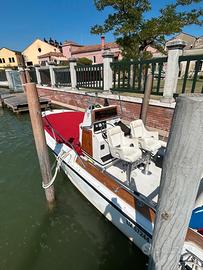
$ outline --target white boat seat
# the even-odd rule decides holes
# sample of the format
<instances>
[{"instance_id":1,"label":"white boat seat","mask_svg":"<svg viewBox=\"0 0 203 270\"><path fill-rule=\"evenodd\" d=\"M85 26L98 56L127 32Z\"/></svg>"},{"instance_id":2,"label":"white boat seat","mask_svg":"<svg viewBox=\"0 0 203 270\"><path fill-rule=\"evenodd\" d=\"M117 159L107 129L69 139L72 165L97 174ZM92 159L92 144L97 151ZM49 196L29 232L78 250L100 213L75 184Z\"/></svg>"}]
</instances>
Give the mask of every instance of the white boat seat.
<instances>
[{"instance_id":1,"label":"white boat seat","mask_svg":"<svg viewBox=\"0 0 203 270\"><path fill-rule=\"evenodd\" d=\"M136 140L125 137L123 132L121 130L120 126L116 126L107 130L107 138L109 145L111 155L116 158L123 160L130 163L134 163L136 161L141 158L142 154L141 150L139 148L138 141Z\"/></svg>"},{"instance_id":2,"label":"white boat seat","mask_svg":"<svg viewBox=\"0 0 203 270\"><path fill-rule=\"evenodd\" d=\"M135 120L130 123L131 131L132 138L133 138L137 139L140 145L140 147L146 151L154 153L160 148L161 148L161 143L158 138L158 132L154 131L148 131L145 127L141 119L137 119L139 120Z\"/></svg>"}]
</instances>

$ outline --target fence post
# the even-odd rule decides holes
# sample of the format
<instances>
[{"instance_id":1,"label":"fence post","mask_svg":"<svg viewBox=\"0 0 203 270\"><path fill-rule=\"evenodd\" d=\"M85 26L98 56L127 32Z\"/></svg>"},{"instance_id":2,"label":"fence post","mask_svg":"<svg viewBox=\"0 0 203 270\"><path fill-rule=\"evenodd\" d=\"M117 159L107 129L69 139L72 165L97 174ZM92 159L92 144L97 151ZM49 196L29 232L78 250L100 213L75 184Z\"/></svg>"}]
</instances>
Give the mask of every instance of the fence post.
<instances>
[{"instance_id":1,"label":"fence post","mask_svg":"<svg viewBox=\"0 0 203 270\"><path fill-rule=\"evenodd\" d=\"M203 95L196 96L191 94L190 96L184 95L178 97L174 114L173 121L163 165L158 202L158 206L153 234L151 253L149 263L149 270L174 270L178 269L178 265L192 212L197 195L198 190L202 176L203 166L202 160L203 156L203 123L202 119L203 105Z\"/></svg>"},{"instance_id":2,"label":"fence post","mask_svg":"<svg viewBox=\"0 0 203 270\"><path fill-rule=\"evenodd\" d=\"M114 56L112 52L107 51L105 52L104 52L102 56L103 56L103 71L104 69L103 74L103 90L106 91L110 91L111 87L112 89L113 77L113 73L110 65L113 60L113 56Z\"/></svg>"},{"instance_id":3,"label":"fence post","mask_svg":"<svg viewBox=\"0 0 203 270\"><path fill-rule=\"evenodd\" d=\"M149 105L150 97L152 89L153 81L153 76L152 74L148 74L147 77L147 79L144 91L144 96L142 104L141 113L141 118L144 124L145 125L146 125L147 113Z\"/></svg>"},{"instance_id":4,"label":"fence post","mask_svg":"<svg viewBox=\"0 0 203 270\"><path fill-rule=\"evenodd\" d=\"M41 78L39 70L40 66L39 65L35 65L36 74L37 80L37 84L41 85Z\"/></svg>"},{"instance_id":5,"label":"fence post","mask_svg":"<svg viewBox=\"0 0 203 270\"><path fill-rule=\"evenodd\" d=\"M77 61L76 58L71 58L69 59L70 69L71 83L71 87L72 89L76 89L77 85L77 79L75 67L77 65Z\"/></svg>"},{"instance_id":6,"label":"fence post","mask_svg":"<svg viewBox=\"0 0 203 270\"><path fill-rule=\"evenodd\" d=\"M48 65L49 65L49 69L51 82L51 87L55 87L56 83L55 77L54 66L55 64L53 62L49 62Z\"/></svg>"},{"instance_id":7,"label":"fence post","mask_svg":"<svg viewBox=\"0 0 203 270\"><path fill-rule=\"evenodd\" d=\"M173 94L176 92L177 85L178 81L179 67L179 56L182 55L183 49L184 48L186 44L184 41L180 40L176 40L174 41L170 41L166 43L166 46L168 50L168 54L167 67L165 79L163 96L161 100L161 102L169 103L174 102Z\"/></svg>"}]
</instances>

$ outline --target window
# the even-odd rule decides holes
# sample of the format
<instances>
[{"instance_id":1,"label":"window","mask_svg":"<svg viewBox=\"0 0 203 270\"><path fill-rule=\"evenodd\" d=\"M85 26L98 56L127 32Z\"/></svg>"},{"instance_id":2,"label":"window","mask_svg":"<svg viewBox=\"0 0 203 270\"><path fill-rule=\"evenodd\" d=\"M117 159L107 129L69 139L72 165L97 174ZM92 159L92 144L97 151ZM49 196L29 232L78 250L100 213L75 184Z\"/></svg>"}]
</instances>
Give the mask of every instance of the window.
<instances>
[{"instance_id":1,"label":"window","mask_svg":"<svg viewBox=\"0 0 203 270\"><path fill-rule=\"evenodd\" d=\"M33 65L32 61L28 61L26 64L28 65L26 66L32 66Z\"/></svg>"},{"instance_id":2,"label":"window","mask_svg":"<svg viewBox=\"0 0 203 270\"><path fill-rule=\"evenodd\" d=\"M96 56L93 56L93 63L96 63Z\"/></svg>"},{"instance_id":3,"label":"window","mask_svg":"<svg viewBox=\"0 0 203 270\"><path fill-rule=\"evenodd\" d=\"M15 58L13 56L12 58L12 62L14 63L15 62Z\"/></svg>"},{"instance_id":4,"label":"window","mask_svg":"<svg viewBox=\"0 0 203 270\"><path fill-rule=\"evenodd\" d=\"M12 60L9 56L9 63L13 62L12 61Z\"/></svg>"},{"instance_id":5,"label":"window","mask_svg":"<svg viewBox=\"0 0 203 270\"><path fill-rule=\"evenodd\" d=\"M5 63L5 59L3 58L2 57L2 62Z\"/></svg>"},{"instance_id":6,"label":"window","mask_svg":"<svg viewBox=\"0 0 203 270\"><path fill-rule=\"evenodd\" d=\"M42 51L41 48L38 48L38 52L40 53Z\"/></svg>"},{"instance_id":7,"label":"window","mask_svg":"<svg viewBox=\"0 0 203 270\"><path fill-rule=\"evenodd\" d=\"M0 57L0 63L2 63L2 59Z\"/></svg>"}]
</instances>

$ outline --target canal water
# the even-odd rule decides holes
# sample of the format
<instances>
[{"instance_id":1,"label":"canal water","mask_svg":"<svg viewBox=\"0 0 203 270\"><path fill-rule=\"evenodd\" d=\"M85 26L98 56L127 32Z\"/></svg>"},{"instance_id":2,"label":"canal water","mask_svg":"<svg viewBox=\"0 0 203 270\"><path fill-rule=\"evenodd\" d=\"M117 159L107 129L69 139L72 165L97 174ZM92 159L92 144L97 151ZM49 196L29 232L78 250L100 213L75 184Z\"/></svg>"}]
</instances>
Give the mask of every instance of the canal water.
<instances>
[{"instance_id":1,"label":"canal water","mask_svg":"<svg viewBox=\"0 0 203 270\"><path fill-rule=\"evenodd\" d=\"M41 178L28 114L16 115L6 109L4 110L0 109L0 270L38 270L45 269L54 270L58 269L62 270L85 269L103 270L116 269L146 269L147 258L131 243L90 204L68 180L62 171L59 173L56 180L55 185L57 200L56 206L51 213L47 208L45 197L41 185ZM54 157L50 154L53 163Z\"/></svg>"}]
</instances>

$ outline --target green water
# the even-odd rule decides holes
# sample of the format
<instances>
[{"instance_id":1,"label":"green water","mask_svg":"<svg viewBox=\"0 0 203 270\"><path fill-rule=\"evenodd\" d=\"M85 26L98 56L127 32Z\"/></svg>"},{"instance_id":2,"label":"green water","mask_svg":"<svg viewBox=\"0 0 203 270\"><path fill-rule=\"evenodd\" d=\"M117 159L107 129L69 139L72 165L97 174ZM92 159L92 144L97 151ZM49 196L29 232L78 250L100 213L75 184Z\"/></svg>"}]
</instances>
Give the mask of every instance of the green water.
<instances>
[{"instance_id":1,"label":"green water","mask_svg":"<svg viewBox=\"0 0 203 270\"><path fill-rule=\"evenodd\" d=\"M86 200L68 180L64 173L60 172L57 177L55 185L57 200L56 206L52 212L48 211L43 191L41 187L41 178L32 135L29 118L27 114L17 116L7 110L3 111L0 107L0 270L31 270L35 269L39 270L90 269L146 269L146 259L142 253L133 245ZM50 154L52 161L54 157Z\"/></svg>"}]
</instances>

